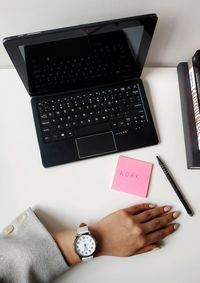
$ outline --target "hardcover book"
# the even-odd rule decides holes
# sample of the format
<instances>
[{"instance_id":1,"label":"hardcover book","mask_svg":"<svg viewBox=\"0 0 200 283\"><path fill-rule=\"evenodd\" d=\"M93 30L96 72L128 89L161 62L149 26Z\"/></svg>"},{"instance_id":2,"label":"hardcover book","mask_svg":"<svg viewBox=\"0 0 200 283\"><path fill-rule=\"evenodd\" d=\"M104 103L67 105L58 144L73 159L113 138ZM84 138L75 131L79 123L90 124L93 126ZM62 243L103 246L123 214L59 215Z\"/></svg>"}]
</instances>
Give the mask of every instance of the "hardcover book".
<instances>
[{"instance_id":1,"label":"hardcover book","mask_svg":"<svg viewBox=\"0 0 200 283\"><path fill-rule=\"evenodd\" d=\"M185 146L187 162L187 168L190 169L200 169L200 151L198 145L196 127L195 117L194 114L192 96L189 76L188 65L186 62L179 63L177 69L180 94L181 108L182 111L183 127L185 143Z\"/></svg>"}]
</instances>

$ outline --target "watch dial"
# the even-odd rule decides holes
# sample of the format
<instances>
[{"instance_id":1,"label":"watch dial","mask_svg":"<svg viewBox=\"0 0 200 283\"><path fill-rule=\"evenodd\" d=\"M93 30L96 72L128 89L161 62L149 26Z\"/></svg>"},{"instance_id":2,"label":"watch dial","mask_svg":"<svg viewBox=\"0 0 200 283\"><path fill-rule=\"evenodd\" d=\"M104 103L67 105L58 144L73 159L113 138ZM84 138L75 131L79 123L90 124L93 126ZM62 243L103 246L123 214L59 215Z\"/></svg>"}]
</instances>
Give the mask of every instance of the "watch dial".
<instances>
[{"instance_id":1,"label":"watch dial","mask_svg":"<svg viewBox=\"0 0 200 283\"><path fill-rule=\"evenodd\" d=\"M91 256L94 252L96 248L96 243L92 236L88 235L82 235L77 238L75 245L76 252L81 256L86 257Z\"/></svg>"}]
</instances>

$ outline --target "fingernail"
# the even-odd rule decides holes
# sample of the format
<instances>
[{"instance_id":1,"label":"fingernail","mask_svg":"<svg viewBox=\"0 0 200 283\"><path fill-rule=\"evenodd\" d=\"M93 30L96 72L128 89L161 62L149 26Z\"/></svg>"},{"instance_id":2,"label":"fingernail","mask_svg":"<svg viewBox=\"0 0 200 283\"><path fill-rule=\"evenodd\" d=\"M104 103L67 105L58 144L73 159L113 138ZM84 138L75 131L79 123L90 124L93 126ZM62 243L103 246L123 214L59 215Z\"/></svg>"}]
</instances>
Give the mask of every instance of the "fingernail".
<instances>
[{"instance_id":1,"label":"fingernail","mask_svg":"<svg viewBox=\"0 0 200 283\"><path fill-rule=\"evenodd\" d=\"M175 225L174 223L174 230L177 230L179 228L180 224L176 223Z\"/></svg>"},{"instance_id":2,"label":"fingernail","mask_svg":"<svg viewBox=\"0 0 200 283\"><path fill-rule=\"evenodd\" d=\"M161 247L157 247L152 250L154 251L159 250Z\"/></svg>"},{"instance_id":3,"label":"fingernail","mask_svg":"<svg viewBox=\"0 0 200 283\"><path fill-rule=\"evenodd\" d=\"M175 211L173 214L173 218L177 218L180 214L180 212L179 211Z\"/></svg>"},{"instance_id":4,"label":"fingernail","mask_svg":"<svg viewBox=\"0 0 200 283\"><path fill-rule=\"evenodd\" d=\"M166 212L170 211L172 207L170 206L165 206L164 209L165 213Z\"/></svg>"},{"instance_id":5,"label":"fingernail","mask_svg":"<svg viewBox=\"0 0 200 283\"><path fill-rule=\"evenodd\" d=\"M157 206L154 204L149 204L149 208L155 208Z\"/></svg>"}]
</instances>

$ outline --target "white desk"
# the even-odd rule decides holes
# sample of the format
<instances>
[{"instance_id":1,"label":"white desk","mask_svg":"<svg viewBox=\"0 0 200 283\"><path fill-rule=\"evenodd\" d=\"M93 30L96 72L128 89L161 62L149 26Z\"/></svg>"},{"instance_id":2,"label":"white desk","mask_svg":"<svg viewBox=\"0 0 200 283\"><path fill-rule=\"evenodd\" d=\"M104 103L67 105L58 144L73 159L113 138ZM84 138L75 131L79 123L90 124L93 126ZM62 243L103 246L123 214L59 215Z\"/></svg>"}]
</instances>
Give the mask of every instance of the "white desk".
<instances>
[{"instance_id":1,"label":"white desk","mask_svg":"<svg viewBox=\"0 0 200 283\"><path fill-rule=\"evenodd\" d=\"M29 206L34 207L42 220L49 229L60 229L66 227L75 227L82 221L90 223L115 210L136 203L145 201L145 199L123 193L112 191L110 185L118 154L114 154L46 169L42 167L36 136L29 97L15 70L0 70L0 127L1 131L0 148L0 229L6 225L18 214ZM83 282L92 283L96 282L135 283L151 282L156 283L200 283L200 266L199 262L200 246L199 242L200 226L199 216L200 212L200 192L199 188L200 180L200 171L186 170L186 162L177 76L175 68L148 68L143 71L143 79L159 136L160 141L159 145L123 152L124 155L151 162L155 164L153 172L147 201L160 204L168 204L173 205L174 209L182 211L180 219L181 226L178 231L164 241L165 244L162 249L150 253L128 258L116 258L108 257L95 259L91 262L79 265L71 269L59 282L68 282L72 283ZM162 172L155 159L157 153L165 160L195 212L193 217L188 216Z\"/></svg>"}]
</instances>

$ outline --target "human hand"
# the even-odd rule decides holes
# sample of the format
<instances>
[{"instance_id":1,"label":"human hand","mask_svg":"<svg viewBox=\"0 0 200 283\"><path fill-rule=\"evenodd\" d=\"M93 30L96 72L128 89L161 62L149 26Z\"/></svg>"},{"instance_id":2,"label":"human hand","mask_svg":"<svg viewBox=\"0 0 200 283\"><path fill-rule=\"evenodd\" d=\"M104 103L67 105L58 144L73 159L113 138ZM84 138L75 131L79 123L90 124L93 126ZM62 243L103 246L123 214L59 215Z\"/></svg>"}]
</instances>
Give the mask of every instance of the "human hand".
<instances>
[{"instance_id":1,"label":"human hand","mask_svg":"<svg viewBox=\"0 0 200 283\"><path fill-rule=\"evenodd\" d=\"M147 252L160 247L159 242L172 233L178 228L178 224L172 224L171 222L179 216L179 212L169 212L172 208L168 206L157 207L151 204L137 204L124 209L119 210L105 217L94 225L89 226L89 229L97 241L97 250L94 256L100 256L105 255L125 257L141 253ZM67 261L71 265L80 262L80 259L74 250L73 243L76 236L76 230L64 230L66 231L57 232L52 234Z\"/></svg>"},{"instance_id":2,"label":"human hand","mask_svg":"<svg viewBox=\"0 0 200 283\"><path fill-rule=\"evenodd\" d=\"M97 256L103 255L118 256L131 256L140 253L147 252L160 247L159 242L172 233L178 228L178 224L172 224L171 222L179 216L179 212L169 212L172 208L169 206L157 207L151 204L138 204L115 212L105 217L96 224L90 227L90 229L97 240L98 244Z\"/></svg>"}]
</instances>

